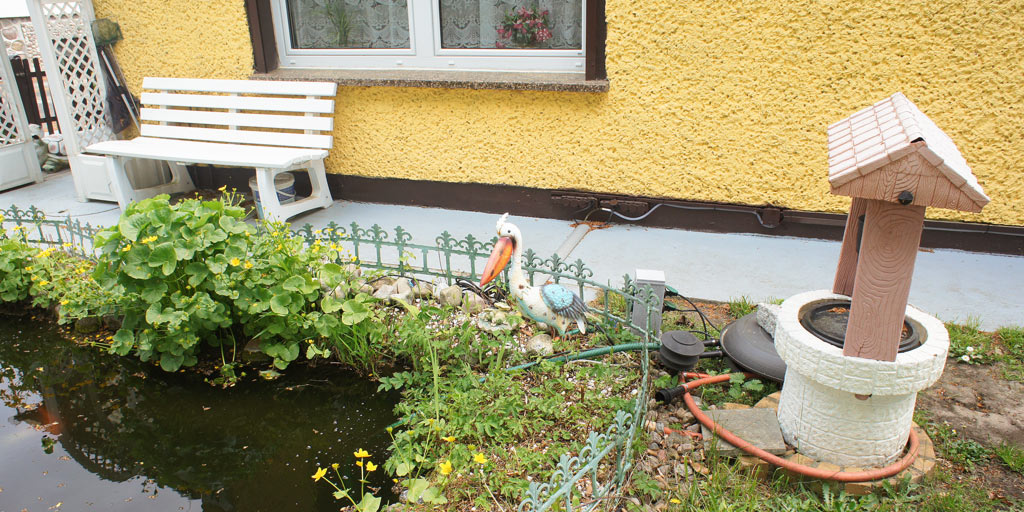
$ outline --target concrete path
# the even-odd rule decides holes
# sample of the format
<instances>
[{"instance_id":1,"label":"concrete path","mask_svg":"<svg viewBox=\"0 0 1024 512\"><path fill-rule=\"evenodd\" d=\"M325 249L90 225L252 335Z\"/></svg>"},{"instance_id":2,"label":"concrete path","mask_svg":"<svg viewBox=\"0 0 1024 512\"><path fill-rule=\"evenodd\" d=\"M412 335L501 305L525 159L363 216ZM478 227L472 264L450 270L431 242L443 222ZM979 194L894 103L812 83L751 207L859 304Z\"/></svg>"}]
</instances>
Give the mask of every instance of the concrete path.
<instances>
[{"instance_id":1,"label":"concrete path","mask_svg":"<svg viewBox=\"0 0 1024 512\"><path fill-rule=\"evenodd\" d=\"M741 234L723 234L619 225L589 232L568 256L569 262L581 258L595 273L594 280L619 285L623 274L632 274L636 268L664 270L669 284L686 296L723 301L743 297L753 301L787 297L808 290L830 288L839 252L839 242L821 240ZM916 306L949 322L978 318L984 330L1010 325L1024 325L1024 257L983 254L952 250L919 251L909 300ZM295 225L309 223L320 228L332 220L343 225L355 221L365 228L375 223L390 232L399 224L413 235L412 243L433 244L436 237L445 229L458 239L468 234L487 240L494 236L497 215L463 211L337 201L328 209L313 211L290 220ZM115 204L98 202L79 203L75 200L70 174L48 175L46 182L0 193L0 208L37 206L50 215L71 216L98 226L116 224L119 212ZM524 245L541 255L552 255L574 231L569 221L512 217L524 234Z\"/></svg>"}]
</instances>

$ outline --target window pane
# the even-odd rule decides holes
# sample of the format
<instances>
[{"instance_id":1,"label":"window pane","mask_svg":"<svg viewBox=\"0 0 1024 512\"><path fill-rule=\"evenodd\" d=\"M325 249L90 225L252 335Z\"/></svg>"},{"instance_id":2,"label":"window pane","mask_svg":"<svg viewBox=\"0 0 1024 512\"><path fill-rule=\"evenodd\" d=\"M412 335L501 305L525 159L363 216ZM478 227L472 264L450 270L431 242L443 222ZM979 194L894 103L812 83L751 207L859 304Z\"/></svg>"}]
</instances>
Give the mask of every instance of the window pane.
<instances>
[{"instance_id":1,"label":"window pane","mask_svg":"<svg viewBox=\"0 0 1024 512\"><path fill-rule=\"evenodd\" d=\"M440 16L443 48L531 48L554 49L582 49L582 0L547 0L533 1L523 0L519 2L499 0L440 0Z\"/></svg>"},{"instance_id":2,"label":"window pane","mask_svg":"<svg viewBox=\"0 0 1024 512\"><path fill-rule=\"evenodd\" d=\"M292 47L305 49L342 48L410 48L407 0L287 0L290 34Z\"/></svg>"}]
</instances>

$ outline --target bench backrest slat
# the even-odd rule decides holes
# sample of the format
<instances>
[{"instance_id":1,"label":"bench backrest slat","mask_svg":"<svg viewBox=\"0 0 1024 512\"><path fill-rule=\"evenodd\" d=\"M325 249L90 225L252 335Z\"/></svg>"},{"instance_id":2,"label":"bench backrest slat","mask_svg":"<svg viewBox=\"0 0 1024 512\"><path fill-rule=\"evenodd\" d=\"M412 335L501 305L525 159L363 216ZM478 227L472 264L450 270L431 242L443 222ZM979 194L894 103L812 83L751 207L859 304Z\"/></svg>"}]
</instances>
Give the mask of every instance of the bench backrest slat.
<instances>
[{"instance_id":1,"label":"bench backrest slat","mask_svg":"<svg viewBox=\"0 0 1024 512\"><path fill-rule=\"evenodd\" d=\"M334 97L337 90L337 84L325 82L285 81L198 79L153 77L146 77L143 81L143 88L151 90L255 94L306 96L321 96Z\"/></svg>"},{"instance_id":2,"label":"bench backrest slat","mask_svg":"<svg viewBox=\"0 0 1024 512\"><path fill-rule=\"evenodd\" d=\"M305 116L241 113L236 113L202 110L162 109L150 108L142 108L140 112L143 119L147 121L204 125L294 129L299 130L328 131L333 130L333 118L327 117L309 117Z\"/></svg>"},{"instance_id":3,"label":"bench backrest slat","mask_svg":"<svg viewBox=\"0 0 1024 512\"><path fill-rule=\"evenodd\" d=\"M229 109L263 111L332 114L334 109L334 101L321 99L260 97L256 96L227 96L192 94L162 93L151 93L143 92L141 98L141 102L146 105L150 105L174 107L192 107L212 109Z\"/></svg>"},{"instance_id":4,"label":"bench backrest slat","mask_svg":"<svg viewBox=\"0 0 1024 512\"><path fill-rule=\"evenodd\" d=\"M328 135L309 135L302 133L286 133L250 130L238 130L145 124L140 127L140 135L147 137L169 138L200 141L296 147L324 149L330 149L332 145L332 137Z\"/></svg>"}]
</instances>

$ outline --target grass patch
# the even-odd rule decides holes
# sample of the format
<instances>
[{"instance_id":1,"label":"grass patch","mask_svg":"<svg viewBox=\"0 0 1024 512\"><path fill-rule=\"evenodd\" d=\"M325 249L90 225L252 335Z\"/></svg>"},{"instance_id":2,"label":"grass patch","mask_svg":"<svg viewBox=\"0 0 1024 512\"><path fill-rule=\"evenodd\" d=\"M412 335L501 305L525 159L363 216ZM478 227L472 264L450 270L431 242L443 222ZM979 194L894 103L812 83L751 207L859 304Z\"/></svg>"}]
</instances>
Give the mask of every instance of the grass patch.
<instances>
[{"instance_id":1,"label":"grass patch","mask_svg":"<svg viewBox=\"0 0 1024 512\"><path fill-rule=\"evenodd\" d=\"M1024 476L1024 450L1017 446L1007 442L1004 442L994 448L994 452L999 459L1008 467L1013 471Z\"/></svg>"},{"instance_id":2,"label":"grass patch","mask_svg":"<svg viewBox=\"0 0 1024 512\"><path fill-rule=\"evenodd\" d=\"M740 318L752 312L756 309L756 304L751 303L746 296L742 296L739 298L730 300L728 304L729 306L729 314L735 318Z\"/></svg>"},{"instance_id":3,"label":"grass patch","mask_svg":"<svg viewBox=\"0 0 1024 512\"><path fill-rule=\"evenodd\" d=\"M964 436L951 426L945 423L937 423L932 421L928 412L920 409L914 412L914 421L923 428L936 445L940 455L947 460L962 467L968 471L974 470L975 465L983 463L989 459L993 453L991 449L974 440Z\"/></svg>"},{"instance_id":4,"label":"grass patch","mask_svg":"<svg viewBox=\"0 0 1024 512\"><path fill-rule=\"evenodd\" d=\"M1005 327L997 330L996 335L1007 353L1001 358L1006 365L1003 369L1003 377L1007 379L1024 382L1024 328L1016 327Z\"/></svg>"},{"instance_id":5,"label":"grass patch","mask_svg":"<svg viewBox=\"0 0 1024 512\"><path fill-rule=\"evenodd\" d=\"M960 362L971 364L983 364L992 363L996 359L993 350L993 341L990 335L979 330L980 320L970 316L964 324L947 323L946 327L950 338L949 357L953 358Z\"/></svg>"}]
</instances>

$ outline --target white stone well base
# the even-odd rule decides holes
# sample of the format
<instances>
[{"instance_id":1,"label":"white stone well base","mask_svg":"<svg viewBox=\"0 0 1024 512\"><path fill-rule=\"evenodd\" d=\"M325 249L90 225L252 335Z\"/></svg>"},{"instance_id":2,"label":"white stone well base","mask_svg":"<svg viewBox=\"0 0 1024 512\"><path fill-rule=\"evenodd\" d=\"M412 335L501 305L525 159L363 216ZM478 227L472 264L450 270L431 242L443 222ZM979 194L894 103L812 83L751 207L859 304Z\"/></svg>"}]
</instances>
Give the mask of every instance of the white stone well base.
<instances>
[{"instance_id":1,"label":"white stone well base","mask_svg":"<svg viewBox=\"0 0 1024 512\"><path fill-rule=\"evenodd\" d=\"M778 310L774 335L775 347L787 366L778 412L783 438L803 455L840 466L867 468L888 465L900 457L908 439L917 392L933 384L942 375L949 344L948 333L941 321L911 306L907 307L906 316L920 331L922 345L912 350L898 354L895 363L844 356L841 349L821 340L804 328L799 321L801 312L823 301L850 298L827 291L812 291L796 295L784 301ZM868 395L868 399L860 400L854 395Z\"/></svg>"}]
</instances>

